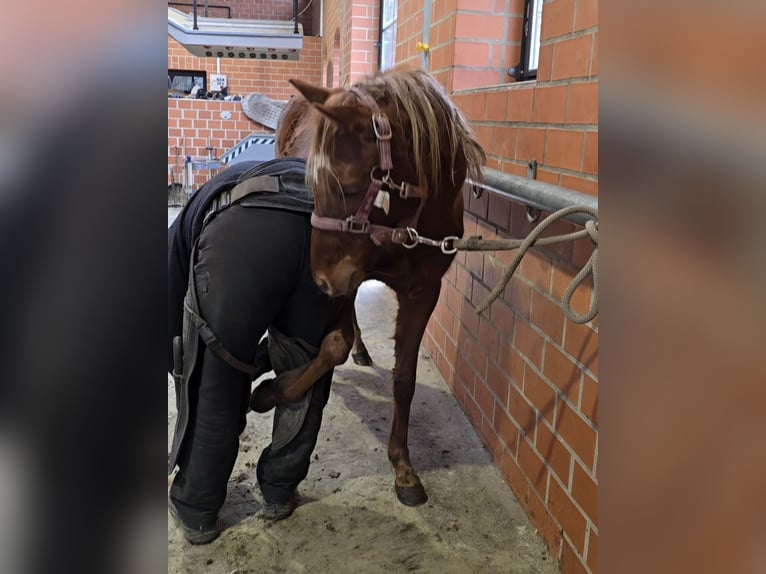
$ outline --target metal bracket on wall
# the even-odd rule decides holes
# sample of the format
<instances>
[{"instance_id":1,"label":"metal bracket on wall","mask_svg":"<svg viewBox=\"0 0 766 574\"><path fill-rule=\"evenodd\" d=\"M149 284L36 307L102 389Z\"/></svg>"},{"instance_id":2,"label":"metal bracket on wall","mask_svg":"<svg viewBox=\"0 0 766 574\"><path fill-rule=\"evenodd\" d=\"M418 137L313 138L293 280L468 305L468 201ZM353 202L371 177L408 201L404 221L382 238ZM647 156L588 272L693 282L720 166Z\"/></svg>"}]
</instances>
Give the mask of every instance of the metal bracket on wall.
<instances>
[{"instance_id":1,"label":"metal bracket on wall","mask_svg":"<svg viewBox=\"0 0 766 574\"><path fill-rule=\"evenodd\" d=\"M528 161L527 168L527 178L532 179L536 179L537 174L537 170L538 164L536 159L532 159Z\"/></svg>"},{"instance_id":2,"label":"metal bracket on wall","mask_svg":"<svg viewBox=\"0 0 766 574\"><path fill-rule=\"evenodd\" d=\"M541 215L541 211L534 207L527 205L526 210L526 216L527 220L531 223L535 223L539 220ZM527 168L527 179L536 179L537 173L537 168L538 164L536 159L532 159L528 161Z\"/></svg>"}]
</instances>

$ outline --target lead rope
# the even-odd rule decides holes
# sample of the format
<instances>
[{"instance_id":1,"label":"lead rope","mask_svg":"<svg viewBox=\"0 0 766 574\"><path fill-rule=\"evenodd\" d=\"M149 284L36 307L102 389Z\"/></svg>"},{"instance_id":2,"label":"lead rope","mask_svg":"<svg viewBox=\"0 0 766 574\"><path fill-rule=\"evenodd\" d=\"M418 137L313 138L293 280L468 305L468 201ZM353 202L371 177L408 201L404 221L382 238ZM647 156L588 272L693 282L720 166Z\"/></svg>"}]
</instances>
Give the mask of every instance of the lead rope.
<instances>
[{"instance_id":1,"label":"lead rope","mask_svg":"<svg viewBox=\"0 0 766 574\"><path fill-rule=\"evenodd\" d=\"M569 206L553 213L540 222L525 239L487 240L477 237L471 237L464 239L449 237L439 241L420 236L412 229L410 236L413 242L405 247L413 247L418 243L441 248L442 252L449 254L458 250L469 251L489 251L518 249L512 261L506 268L502 277L491 293L476 309L477 313L483 312L502 292L520 264L524 256L531 247L543 246L590 237L595 246L593 252L587 262L569 284L562 298L563 310L566 316L573 322L581 324L592 320L598 313L598 214L596 209L583 206ZM584 229L574 232L546 237L540 237L543 231L557 220L576 213L585 213L595 218L587 221ZM588 312L584 315L580 315L571 308L571 300L575 291L591 273L593 277L593 296ZM492 258L495 263L497 258Z\"/></svg>"}]
</instances>

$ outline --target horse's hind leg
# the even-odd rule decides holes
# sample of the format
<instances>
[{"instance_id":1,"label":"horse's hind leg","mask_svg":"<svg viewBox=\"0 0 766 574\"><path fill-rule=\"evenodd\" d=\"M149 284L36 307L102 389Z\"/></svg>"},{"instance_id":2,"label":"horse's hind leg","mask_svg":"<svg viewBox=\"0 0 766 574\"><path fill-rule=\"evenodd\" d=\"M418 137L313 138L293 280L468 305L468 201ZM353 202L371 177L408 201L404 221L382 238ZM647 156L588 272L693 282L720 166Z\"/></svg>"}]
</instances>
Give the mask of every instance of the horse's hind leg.
<instances>
[{"instance_id":1,"label":"horse's hind leg","mask_svg":"<svg viewBox=\"0 0 766 574\"><path fill-rule=\"evenodd\" d=\"M440 282L416 298L397 294L399 301L395 335L395 366L393 379L394 411L388 448L388 457L395 470L395 489L398 500L406 505L413 506L425 503L427 499L427 494L409 459L408 440L408 431L410 408L414 392L418 354L422 336L439 295Z\"/></svg>"},{"instance_id":2,"label":"horse's hind leg","mask_svg":"<svg viewBox=\"0 0 766 574\"><path fill-rule=\"evenodd\" d=\"M353 362L358 365L365 366L371 366L373 362L362 339L360 328L358 324L357 315L355 305L356 294L355 293L352 305L352 316L354 339L352 351L351 353Z\"/></svg>"}]
</instances>

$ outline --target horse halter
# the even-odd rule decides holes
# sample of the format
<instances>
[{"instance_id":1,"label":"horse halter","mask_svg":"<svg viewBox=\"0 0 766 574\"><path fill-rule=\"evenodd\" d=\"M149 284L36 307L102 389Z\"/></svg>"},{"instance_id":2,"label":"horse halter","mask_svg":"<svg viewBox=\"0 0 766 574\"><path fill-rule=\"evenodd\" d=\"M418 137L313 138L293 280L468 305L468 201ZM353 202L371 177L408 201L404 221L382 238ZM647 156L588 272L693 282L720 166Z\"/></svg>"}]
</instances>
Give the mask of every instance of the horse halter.
<instances>
[{"instance_id":1,"label":"horse halter","mask_svg":"<svg viewBox=\"0 0 766 574\"><path fill-rule=\"evenodd\" d=\"M404 182L398 184L390 177L393 166L391 151L392 130L388 117L382 112L374 99L360 88L355 86L347 88L364 104L372 110L372 125L379 152L379 164L372 169L370 175L371 181L363 200L356 213L343 219L319 216L314 211L311 216L311 224L315 229L346 232L358 234L369 234L372 241L379 246L387 238L394 243L398 243L410 248L417 246L417 233L414 228L427 196L426 189ZM396 228L370 223L369 217L378 197L384 187L398 191L401 198L420 198L420 204L413 219L412 226L405 228ZM375 177L376 172L382 172L383 176L379 179Z\"/></svg>"}]
</instances>

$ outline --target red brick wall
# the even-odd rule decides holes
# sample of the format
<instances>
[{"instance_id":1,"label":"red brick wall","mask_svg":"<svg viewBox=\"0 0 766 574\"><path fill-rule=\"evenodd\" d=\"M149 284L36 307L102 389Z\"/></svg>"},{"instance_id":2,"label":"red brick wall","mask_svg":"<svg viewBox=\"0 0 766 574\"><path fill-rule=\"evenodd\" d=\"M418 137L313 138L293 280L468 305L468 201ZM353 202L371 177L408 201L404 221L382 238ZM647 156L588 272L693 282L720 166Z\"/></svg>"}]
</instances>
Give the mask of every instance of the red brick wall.
<instances>
[{"instance_id":1,"label":"red brick wall","mask_svg":"<svg viewBox=\"0 0 766 574\"><path fill-rule=\"evenodd\" d=\"M324 9L324 33L322 45L322 60L325 70L329 61L333 61L333 72L337 82L333 81L333 86L346 85L350 71L351 22L350 9L350 0L325 0Z\"/></svg>"},{"instance_id":2,"label":"red brick wall","mask_svg":"<svg viewBox=\"0 0 766 574\"><path fill-rule=\"evenodd\" d=\"M322 56L323 68L326 72L328 62L332 62L335 77L334 86L342 86L351 84L360 77L377 71L378 50L374 45L378 38L379 14L379 0L326 0L324 10L324 35L322 47ZM336 50L336 37L338 40Z\"/></svg>"},{"instance_id":3,"label":"red brick wall","mask_svg":"<svg viewBox=\"0 0 766 574\"><path fill-rule=\"evenodd\" d=\"M395 63L409 67L420 67L421 55L416 50L416 43L423 40L423 8L424 2L417 0L399 0L397 8L397 23L396 40Z\"/></svg>"},{"instance_id":4,"label":"red brick wall","mask_svg":"<svg viewBox=\"0 0 766 574\"><path fill-rule=\"evenodd\" d=\"M271 130L253 122L242 113L241 102L227 102L168 98L168 166L176 164L176 147L182 155L184 135L186 139L187 154L196 157L207 157L207 139L210 138L210 145L216 148L219 157L252 132L267 132ZM246 95L255 91L276 100L287 100L295 91L287 80L291 78L303 78L318 84L321 80L320 58L321 39L317 37L304 37L304 45L299 61L260 62L220 58L220 72L227 75L230 94ZM203 70L209 74L216 73L216 58L196 58L168 35L168 69ZM208 172L196 172L194 182L198 184L204 182ZM233 117L229 120L222 120L219 113L224 110L230 111Z\"/></svg>"},{"instance_id":5,"label":"red brick wall","mask_svg":"<svg viewBox=\"0 0 766 574\"><path fill-rule=\"evenodd\" d=\"M459 90L507 83L515 80L506 74L508 69L519 61L523 0L434 0L431 6L431 23L429 37L428 71L450 90ZM421 57L416 48L417 42L423 40L423 3L412 0L404 0L399 4L398 23L403 29L397 41L397 62L420 67Z\"/></svg>"},{"instance_id":6,"label":"red brick wall","mask_svg":"<svg viewBox=\"0 0 766 574\"><path fill-rule=\"evenodd\" d=\"M295 92L287 81L291 78L300 78L317 83L321 82L321 39L316 37L304 37L299 61L254 61L225 58L220 58L220 73L227 75L230 95L238 94L243 96L255 92L262 93L273 99L286 100ZM201 58L194 56L168 35L168 69L203 70L209 74L216 73L217 58Z\"/></svg>"},{"instance_id":7,"label":"red brick wall","mask_svg":"<svg viewBox=\"0 0 766 574\"><path fill-rule=\"evenodd\" d=\"M240 102L215 101L184 99L168 99L168 166L175 166L176 181L180 182L179 174L183 171L184 146L187 154L196 159L207 157L208 152L205 148L209 145L215 148L214 156L219 157L253 132L268 133L273 131L249 119L242 110ZM195 171L194 176L194 185L201 185L211 176L207 171ZM232 117L227 120L220 118L223 111L229 111Z\"/></svg>"},{"instance_id":8,"label":"red brick wall","mask_svg":"<svg viewBox=\"0 0 766 574\"><path fill-rule=\"evenodd\" d=\"M351 15L352 19L351 34L350 78L351 82L358 78L375 72L378 67L378 50L373 44L378 41L379 13L379 0L354 0L351 7Z\"/></svg>"},{"instance_id":9,"label":"red brick wall","mask_svg":"<svg viewBox=\"0 0 766 574\"><path fill-rule=\"evenodd\" d=\"M479 139L488 154L488 166L498 170L526 176L528 160L535 159L538 163L537 179L591 195L598 195L598 78L591 76L551 81L526 82L491 88L457 92L453 94L454 100L470 120ZM596 33L578 38L588 43L596 37ZM541 63L540 75L546 71Z\"/></svg>"},{"instance_id":10,"label":"red brick wall","mask_svg":"<svg viewBox=\"0 0 766 574\"><path fill-rule=\"evenodd\" d=\"M229 0L220 3L232 6L232 16L236 18L245 18L279 20L293 20L293 0ZM311 34L312 11L310 7L299 17L299 21L304 27L304 34ZM301 13L306 7L308 0L298 0L298 13Z\"/></svg>"},{"instance_id":11,"label":"red brick wall","mask_svg":"<svg viewBox=\"0 0 766 574\"><path fill-rule=\"evenodd\" d=\"M567 284L593 251L589 239L577 243L531 251L500 298L479 317L474 310L496 284L502 273L486 255L461 253L443 281L442 293L423 343L531 519L566 572L597 572L598 523L597 512L598 456L598 321L579 326L565 317L560 302ZM528 160L538 160L538 179L593 195L598 194L598 37L597 0L554 0L544 3L538 80L516 83L505 71L518 62L522 3L518 0L436 0L433 5L428 68L447 88L472 125L488 156L488 167L526 177ZM466 235L524 237L532 228L520 204L486 194L480 199L466 196ZM401 2L398 23L414 22L399 39L396 60L413 65L421 65L413 44L422 37L422 3ZM574 309L583 314L591 301L591 285L586 285L575 294ZM512 253L494 253L498 260L508 262ZM563 223L554 231L563 232L574 227Z\"/></svg>"},{"instance_id":12,"label":"red brick wall","mask_svg":"<svg viewBox=\"0 0 766 574\"><path fill-rule=\"evenodd\" d=\"M480 316L474 311L498 282L503 271L487 256L477 253L461 253L443 280L440 301L430 321L423 343L470 421L487 446L502 473L555 557L567 562L564 572L586 572L584 564L595 563L595 546L598 534L597 504L598 368L598 321L580 326L565 318L560 303L565 288L592 248L588 240L549 249L529 251L519 269L499 299ZM524 206L486 194L479 199L467 198L466 235L480 235L488 239L526 236L534 226L527 221ZM591 288L587 286L577 291L573 301L575 310L584 314L590 302ZM495 252L494 257L507 263L515 252ZM556 233L572 230L571 224L556 225Z\"/></svg>"}]
</instances>

